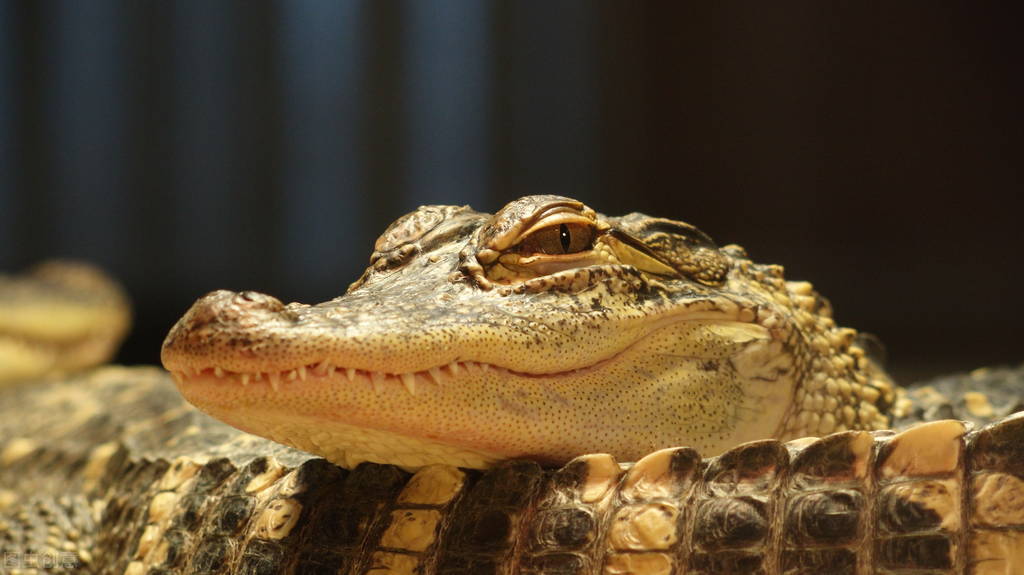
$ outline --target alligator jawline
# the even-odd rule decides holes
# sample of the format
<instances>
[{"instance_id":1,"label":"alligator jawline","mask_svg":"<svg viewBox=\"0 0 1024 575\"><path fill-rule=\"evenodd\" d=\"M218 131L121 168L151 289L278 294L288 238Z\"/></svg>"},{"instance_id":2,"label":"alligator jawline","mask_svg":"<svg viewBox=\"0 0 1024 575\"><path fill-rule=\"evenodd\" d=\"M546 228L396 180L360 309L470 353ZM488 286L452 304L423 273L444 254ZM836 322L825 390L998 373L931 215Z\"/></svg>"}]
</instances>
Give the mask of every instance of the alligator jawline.
<instances>
[{"instance_id":1,"label":"alligator jawline","mask_svg":"<svg viewBox=\"0 0 1024 575\"><path fill-rule=\"evenodd\" d=\"M619 351L588 365L551 372L530 372L512 369L484 361L458 360L420 370L405 372L393 372L343 366L328 359L281 370L253 371L228 370L217 366L169 368L172 376L179 385L194 381L198 376L211 376L228 384L237 384L247 388L250 384L267 384L276 392L286 383L306 381L311 378L331 378L339 382L346 380L350 383L368 380L379 394L386 386L400 384L412 394L423 384L440 386L464 373L488 372L525 378L555 378L597 370L619 359L659 330L673 323L707 321L745 324L752 323L721 316L717 313L696 313L683 317L667 317L663 321L653 323L653 329Z\"/></svg>"}]
</instances>

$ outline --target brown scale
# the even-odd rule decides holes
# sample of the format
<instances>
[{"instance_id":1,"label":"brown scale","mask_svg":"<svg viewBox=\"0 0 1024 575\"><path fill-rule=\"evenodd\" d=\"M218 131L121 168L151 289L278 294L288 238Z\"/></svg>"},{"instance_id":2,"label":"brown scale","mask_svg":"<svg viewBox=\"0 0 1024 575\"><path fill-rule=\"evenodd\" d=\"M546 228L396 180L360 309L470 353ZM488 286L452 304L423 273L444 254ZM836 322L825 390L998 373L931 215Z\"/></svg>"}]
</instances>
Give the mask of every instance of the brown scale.
<instances>
[{"instance_id":1,"label":"brown scale","mask_svg":"<svg viewBox=\"0 0 1024 575\"><path fill-rule=\"evenodd\" d=\"M521 569L521 573L572 572L594 572L598 567L595 560L602 524L606 522L612 508L610 497L614 492L622 472L615 459L605 454L579 457L552 474L535 505L535 510L530 518Z\"/></svg>"},{"instance_id":2,"label":"brown scale","mask_svg":"<svg viewBox=\"0 0 1024 575\"><path fill-rule=\"evenodd\" d=\"M763 441L746 444L729 451L709 463L690 503L692 508L691 523L688 530L692 535L686 562L693 573L719 573L729 571L757 572L770 564L772 551L772 527L770 518L775 512L775 494L780 484L780 475L785 469L786 451L779 442Z\"/></svg>"},{"instance_id":3,"label":"brown scale","mask_svg":"<svg viewBox=\"0 0 1024 575\"><path fill-rule=\"evenodd\" d=\"M614 574L621 574L637 572L670 573L676 555L687 545L686 536L687 514L683 502L688 500L702 467L699 453L689 448L677 448L658 451L640 460L626 472L614 501L616 505L605 530L604 547L604 572Z\"/></svg>"},{"instance_id":4,"label":"brown scale","mask_svg":"<svg viewBox=\"0 0 1024 575\"><path fill-rule=\"evenodd\" d=\"M808 570L826 568L835 569L839 573L854 573L858 560L857 555L870 515L867 511L869 466L873 443L871 434L864 432L841 432L816 441L794 452L790 466L789 485L792 495L786 499L783 508L784 531L781 544L781 562L784 570Z\"/></svg>"}]
</instances>

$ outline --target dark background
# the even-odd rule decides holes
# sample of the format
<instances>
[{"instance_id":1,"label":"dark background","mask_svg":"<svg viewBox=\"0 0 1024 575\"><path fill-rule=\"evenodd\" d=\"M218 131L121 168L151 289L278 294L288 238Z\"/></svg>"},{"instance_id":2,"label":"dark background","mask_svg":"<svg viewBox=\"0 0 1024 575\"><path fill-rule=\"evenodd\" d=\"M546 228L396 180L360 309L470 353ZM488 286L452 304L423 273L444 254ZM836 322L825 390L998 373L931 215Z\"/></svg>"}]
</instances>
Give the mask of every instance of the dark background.
<instances>
[{"instance_id":1,"label":"dark background","mask_svg":"<svg viewBox=\"0 0 1024 575\"><path fill-rule=\"evenodd\" d=\"M946 2L767 3L497 2L157 2L0 2L0 269L15 270L48 256L72 256L95 261L124 280L135 301L138 322L119 360L156 363L162 335L196 297L215 288L254 289L309 303L338 296L364 267L374 239L390 221L424 203L456 203L490 211L523 194L556 193L578 197L605 214L641 211L693 222L721 243L741 243L759 261L785 264L789 278L810 280L833 301L840 323L876 333L886 342L896 375L908 377L1024 360L1020 342L1020 211L1012 202L1021 188L1018 18L990 7Z\"/></svg>"}]
</instances>

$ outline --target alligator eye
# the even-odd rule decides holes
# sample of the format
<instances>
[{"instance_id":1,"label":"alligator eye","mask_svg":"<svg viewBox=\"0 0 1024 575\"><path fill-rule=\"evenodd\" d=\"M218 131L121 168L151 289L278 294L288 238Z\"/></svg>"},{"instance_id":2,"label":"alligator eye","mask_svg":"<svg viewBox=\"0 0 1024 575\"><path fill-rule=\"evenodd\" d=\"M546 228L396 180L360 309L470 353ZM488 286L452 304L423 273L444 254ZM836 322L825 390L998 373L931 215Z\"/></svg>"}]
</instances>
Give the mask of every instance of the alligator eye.
<instances>
[{"instance_id":1,"label":"alligator eye","mask_svg":"<svg viewBox=\"0 0 1024 575\"><path fill-rule=\"evenodd\" d=\"M519 252L525 254L537 254L556 255L576 253L591 249L595 233L593 226L581 223L567 222L554 225L546 226L529 233L519 244Z\"/></svg>"}]
</instances>

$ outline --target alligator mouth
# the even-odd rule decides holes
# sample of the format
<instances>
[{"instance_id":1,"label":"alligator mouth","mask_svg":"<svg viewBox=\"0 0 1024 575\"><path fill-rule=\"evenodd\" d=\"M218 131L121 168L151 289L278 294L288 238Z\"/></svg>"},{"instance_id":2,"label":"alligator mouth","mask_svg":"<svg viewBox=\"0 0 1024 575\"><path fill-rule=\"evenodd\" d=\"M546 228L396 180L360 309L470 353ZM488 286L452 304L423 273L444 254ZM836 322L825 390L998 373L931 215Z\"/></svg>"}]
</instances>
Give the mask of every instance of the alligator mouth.
<instances>
[{"instance_id":1,"label":"alligator mouth","mask_svg":"<svg viewBox=\"0 0 1024 575\"><path fill-rule=\"evenodd\" d=\"M424 386L430 385L439 387L463 373L474 374L485 373L508 374L523 377L540 377L559 374L528 374L481 362L467 361L454 361L445 365L414 372L395 373L337 366L327 360L280 371L258 372L243 372L228 370L218 367L210 367L199 369L171 369L171 374L179 385L194 381L205 376L207 380L212 377L227 384L237 383L244 387L254 384L266 384L274 391L279 391L285 386L312 380L328 380L337 381L343 378L352 383L359 381L369 381L376 393L383 393L386 389L400 386L413 395Z\"/></svg>"},{"instance_id":2,"label":"alligator mouth","mask_svg":"<svg viewBox=\"0 0 1024 575\"><path fill-rule=\"evenodd\" d=\"M555 378L575 374L584 374L614 361L620 356L628 353L635 346L631 345L617 353L587 366L550 373L537 373L514 370L485 362L460 360L422 370L398 373L339 366L327 360L278 371L242 371L230 370L215 366L195 369L187 368L167 368L179 386L201 379L219 381L229 385L237 383L242 387L253 385L268 385L275 393L288 386L310 381L347 381L354 384L361 381L369 381L376 394L400 387L413 396L425 386L441 387L465 374L471 375L492 374L499 378L511 376L525 378Z\"/></svg>"}]
</instances>

